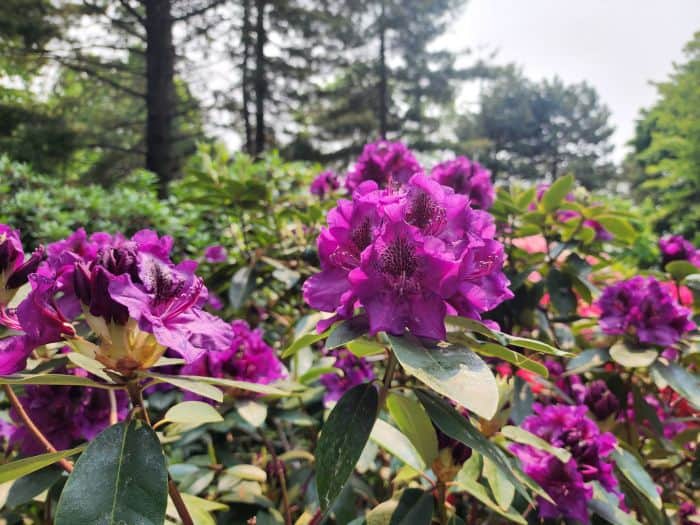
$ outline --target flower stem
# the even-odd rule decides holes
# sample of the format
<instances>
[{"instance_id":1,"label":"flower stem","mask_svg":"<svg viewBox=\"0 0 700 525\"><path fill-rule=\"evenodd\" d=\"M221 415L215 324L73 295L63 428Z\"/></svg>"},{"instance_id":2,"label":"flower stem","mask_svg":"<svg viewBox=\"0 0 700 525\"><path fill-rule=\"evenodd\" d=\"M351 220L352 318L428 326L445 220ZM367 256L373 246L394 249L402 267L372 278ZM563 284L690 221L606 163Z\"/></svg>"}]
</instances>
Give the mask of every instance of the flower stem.
<instances>
[{"instance_id":1,"label":"flower stem","mask_svg":"<svg viewBox=\"0 0 700 525\"><path fill-rule=\"evenodd\" d=\"M389 352L389 355L383 379L382 380L382 387L378 406L380 410L384 405L387 396L395 373L396 367L398 363L396 358L393 352Z\"/></svg>"},{"instance_id":2,"label":"flower stem","mask_svg":"<svg viewBox=\"0 0 700 525\"><path fill-rule=\"evenodd\" d=\"M17 412L23 422L32 434L42 445L48 453L55 453L58 451L43 434L28 415L21 403L12 389L10 385L3 385L3 388L11 404ZM64 458L58 461L59 464L66 472L71 473L73 470L73 463Z\"/></svg>"},{"instance_id":3,"label":"flower stem","mask_svg":"<svg viewBox=\"0 0 700 525\"><path fill-rule=\"evenodd\" d=\"M132 407L132 417L137 417L141 419L147 424L153 428L147 411L143 403L142 388L137 381L132 381L126 384ZM194 525L193 520L172 477L168 474L168 491L178 514L184 525Z\"/></svg>"},{"instance_id":4,"label":"flower stem","mask_svg":"<svg viewBox=\"0 0 700 525\"><path fill-rule=\"evenodd\" d=\"M285 525L293 525L286 483L285 474L281 467L276 453L272 444L261 432L261 437L272 458L274 471L279 483L282 500L282 504L284 513Z\"/></svg>"},{"instance_id":5,"label":"flower stem","mask_svg":"<svg viewBox=\"0 0 700 525\"><path fill-rule=\"evenodd\" d=\"M438 481L437 485L438 499L438 513L440 525L447 525L448 523L447 513L446 506L446 486L444 482Z\"/></svg>"}]
</instances>

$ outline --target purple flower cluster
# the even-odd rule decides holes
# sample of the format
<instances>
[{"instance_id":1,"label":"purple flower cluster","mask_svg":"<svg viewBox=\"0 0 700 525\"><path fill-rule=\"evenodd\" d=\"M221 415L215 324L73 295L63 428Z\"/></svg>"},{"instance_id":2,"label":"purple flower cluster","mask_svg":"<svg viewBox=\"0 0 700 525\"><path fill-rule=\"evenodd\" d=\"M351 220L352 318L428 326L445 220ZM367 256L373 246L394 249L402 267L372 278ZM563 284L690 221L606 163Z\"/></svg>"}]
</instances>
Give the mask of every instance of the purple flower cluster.
<instances>
[{"instance_id":1,"label":"purple flower cluster","mask_svg":"<svg viewBox=\"0 0 700 525\"><path fill-rule=\"evenodd\" d=\"M424 172L422 168L411 152L403 143L386 141L382 140L365 146L354 167L348 174L346 180L346 187L351 192L355 190L365 181L374 181L381 188L404 184L415 174Z\"/></svg>"},{"instance_id":2,"label":"purple flower cluster","mask_svg":"<svg viewBox=\"0 0 700 525\"><path fill-rule=\"evenodd\" d=\"M340 181L338 175L332 171L325 171L316 176L312 182L310 188L310 192L322 199L329 195L340 187Z\"/></svg>"},{"instance_id":3,"label":"purple flower cluster","mask_svg":"<svg viewBox=\"0 0 700 525\"><path fill-rule=\"evenodd\" d=\"M659 239L659 246L662 256L662 261L663 265L673 261L682 260L687 261L700 268L700 250L696 249L690 242L679 235L671 235Z\"/></svg>"},{"instance_id":4,"label":"purple flower cluster","mask_svg":"<svg viewBox=\"0 0 700 525\"><path fill-rule=\"evenodd\" d=\"M611 335L625 335L633 338L639 343L666 347L676 344L685 333L695 328L695 324L690 320L691 312L678 303L659 281L652 277L637 276L607 287L598 301L601 310L600 325L604 333Z\"/></svg>"},{"instance_id":5,"label":"purple flower cluster","mask_svg":"<svg viewBox=\"0 0 700 525\"><path fill-rule=\"evenodd\" d=\"M323 228L318 239L318 248L322 271L304 283L304 298L311 307L337 314L320 325L327 326L336 320L353 318L355 308L363 307L368 317L371 335L383 331L399 336L407 328L417 336L442 340L445 336L444 317L449 314L481 319L481 314L513 296L502 270L504 254L502 245L494 239L495 229L492 217L486 212L469 208L469 199L419 173L400 188L379 189L374 181L363 182L353 194L352 201L342 200L328 213L328 226Z\"/></svg>"},{"instance_id":6,"label":"purple flower cluster","mask_svg":"<svg viewBox=\"0 0 700 525\"><path fill-rule=\"evenodd\" d=\"M340 399L344 393L354 386L370 381L375 377L371 364L366 359L357 357L348 350L343 348L328 351L326 354L335 358L333 366L340 371L340 374L336 373L323 374L320 379L326 390L324 397L324 404L327 406Z\"/></svg>"},{"instance_id":7,"label":"purple flower cluster","mask_svg":"<svg viewBox=\"0 0 700 525\"><path fill-rule=\"evenodd\" d=\"M495 192L491 180L491 173L478 163L464 156L460 156L455 159L438 164L431 170L431 177L441 184L452 188L456 193L468 196L472 207L487 210L492 206L495 198Z\"/></svg>"},{"instance_id":8,"label":"purple flower cluster","mask_svg":"<svg viewBox=\"0 0 700 525\"><path fill-rule=\"evenodd\" d=\"M31 284L31 291L15 310L3 307L2 324L21 333L0 340L0 374L9 374L22 370L31 351L38 346L64 340L73 348L99 360L112 369L127 373L135 369L150 367L169 347L190 362L205 352L229 347L232 339L231 328L221 320L202 310L208 295L201 279L195 275L196 262L186 261L176 265L169 259L173 241L170 237L161 237L149 230L140 231L129 239L117 234L96 233L88 237L84 230L80 229L66 239L47 246L45 262L30 263L31 270L25 279ZM20 272L26 273L27 264L22 263L21 246L17 233L3 225L3 238L11 243L0 251L7 256L3 278L9 276L4 286L14 285L13 278ZM98 340L97 344L78 335L73 325L85 321Z\"/></svg>"},{"instance_id":9,"label":"purple flower cluster","mask_svg":"<svg viewBox=\"0 0 700 525\"><path fill-rule=\"evenodd\" d=\"M0 308L4 309L10 302L19 288L28 282L28 276L36 271L44 256L44 251L41 247L33 253L30 257L26 258L19 236L19 232L3 224L0 224Z\"/></svg>"},{"instance_id":10,"label":"purple flower cluster","mask_svg":"<svg viewBox=\"0 0 700 525\"><path fill-rule=\"evenodd\" d=\"M110 424L110 415L112 408L109 391L103 389L88 387L66 386L32 386L24 387L24 393L18 398L28 415L42 433L59 450L67 449L81 442L91 440ZM12 448L17 447L26 455L33 455L45 452L44 448L23 423L13 407L9 412L13 422L8 434L8 446ZM114 391L115 417L119 420L126 418L128 407L128 399L125 391ZM73 369L69 371L63 369L56 372L69 373L84 377L89 374L80 369Z\"/></svg>"},{"instance_id":11,"label":"purple flower cluster","mask_svg":"<svg viewBox=\"0 0 700 525\"><path fill-rule=\"evenodd\" d=\"M583 523L589 523L587 503L592 498L592 489L587 483L597 481L610 492L618 493L618 483L613 473L613 465L609 457L616 445L616 438L610 433L600 433L596 424L586 417L586 406L553 405L545 407L536 403L533 407L534 414L525 418L521 427L557 447L571 452L571 459L564 463L551 454L529 445L517 444L511 445L511 450L521 460L525 473L532 477L550 495L555 505L539 497L538 506L540 516L545 519L564 517L575 519Z\"/></svg>"},{"instance_id":12,"label":"purple flower cluster","mask_svg":"<svg viewBox=\"0 0 700 525\"><path fill-rule=\"evenodd\" d=\"M258 329L252 330L246 321L236 320L231 323L233 335L232 342L228 348L218 352L210 352L202 354L199 358L181 368L180 374L233 379L255 383L267 384L286 377L286 372L283 365L272 348L264 341L262 331ZM190 399L199 399L195 394L186 393L185 398Z\"/></svg>"}]
</instances>

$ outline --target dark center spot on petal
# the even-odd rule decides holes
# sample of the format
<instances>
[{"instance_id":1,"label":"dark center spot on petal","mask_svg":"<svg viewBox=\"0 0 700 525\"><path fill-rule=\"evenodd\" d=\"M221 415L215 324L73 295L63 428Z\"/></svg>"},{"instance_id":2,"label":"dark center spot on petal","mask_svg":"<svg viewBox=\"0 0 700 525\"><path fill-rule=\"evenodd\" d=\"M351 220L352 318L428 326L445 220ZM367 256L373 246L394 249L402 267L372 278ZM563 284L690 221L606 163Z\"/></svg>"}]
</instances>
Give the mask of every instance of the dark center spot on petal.
<instances>
[{"instance_id":1,"label":"dark center spot on petal","mask_svg":"<svg viewBox=\"0 0 700 525\"><path fill-rule=\"evenodd\" d=\"M403 238L396 238L384 251L380 257L381 272L396 277L409 277L414 274L417 268L417 260L413 249L409 242Z\"/></svg>"},{"instance_id":2,"label":"dark center spot on petal","mask_svg":"<svg viewBox=\"0 0 700 525\"><path fill-rule=\"evenodd\" d=\"M406 218L408 223L424 231L432 231L438 229L445 220L446 212L431 196L426 193L421 191L416 194L411 201L410 205Z\"/></svg>"},{"instance_id":3,"label":"dark center spot on petal","mask_svg":"<svg viewBox=\"0 0 700 525\"><path fill-rule=\"evenodd\" d=\"M351 235L351 239L353 243L361 253L364 249L371 244L372 239L370 222L368 218L364 218L366 219L356 228L352 231Z\"/></svg>"}]
</instances>

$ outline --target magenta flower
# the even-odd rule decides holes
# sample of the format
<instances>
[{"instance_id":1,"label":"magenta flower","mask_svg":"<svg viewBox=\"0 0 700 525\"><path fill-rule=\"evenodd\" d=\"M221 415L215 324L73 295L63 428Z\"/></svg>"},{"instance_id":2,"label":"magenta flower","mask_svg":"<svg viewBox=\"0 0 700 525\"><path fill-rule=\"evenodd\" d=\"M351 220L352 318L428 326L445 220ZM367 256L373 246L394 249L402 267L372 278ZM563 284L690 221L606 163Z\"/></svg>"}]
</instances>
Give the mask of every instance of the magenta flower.
<instances>
[{"instance_id":1,"label":"magenta flower","mask_svg":"<svg viewBox=\"0 0 700 525\"><path fill-rule=\"evenodd\" d=\"M352 192L364 181L373 181L383 188L388 186L405 184L414 174L423 172L422 168L409 149L402 142L393 142L381 140L366 145L352 170L347 174L346 185L347 189Z\"/></svg>"},{"instance_id":2,"label":"magenta flower","mask_svg":"<svg viewBox=\"0 0 700 525\"><path fill-rule=\"evenodd\" d=\"M322 199L340 187L340 182L337 174L332 171L325 171L316 176L312 182L310 188L310 192Z\"/></svg>"},{"instance_id":3,"label":"magenta flower","mask_svg":"<svg viewBox=\"0 0 700 525\"><path fill-rule=\"evenodd\" d=\"M587 483L594 481L600 482L603 487L619 496L618 483L613 473L613 465L609 457L616 445L616 438L610 433L600 433L596 424L586 417L586 406L553 405L545 407L536 403L533 407L534 414L525 418L522 424L523 428L555 446L570 451L572 458L565 464L549 453L528 445L513 444L509 447L522 462L525 473L532 477L554 499L555 505L541 498L537 499L540 516L544 519L553 519L561 517L575 519L585 524L589 523L587 503L592 498L592 489Z\"/></svg>"},{"instance_id":4,"label":"magenta flower","mask_svg":"<svg viewBox=\"0 0 700 525\"><path fill-rule=\"evenodd\" d=\"M255 383L268 384L286 377L286 372L283 365L272 348L264 341L262 331L258 329L252 330L246 321L236 320L231 323L233 338L228 348L222 351L205 353L192 362L182 367L179 374L233 379ZM199 399L197 395L185 393L187 399Z\"/></svg>"},{"instance_id":5,"label":"magenta flower","mask_svg":"<svg viewBox=\"0 0 700 525\"><path fill-rule=\"evenodd\" d=\"M491 175L489 171L478 163L464 156L460 156L455 159L438 164L431 170L431 177L441 184L452 188L456 193L465 195L469 197L471 206L485 210L491 207L495 199L495 192L491 180Z\"/></svg>"},{"instance_id":6,"label":"magenta flower","mask_svg":"<svg viewBox=\"0 0 700 525\"><path fill-rule=\"evenodd\" d=\"M493 308L513 295L508 289L508 281L502 271L504 257L502 245L493 239L495 230L492 218L486 212L470 209L467 198L419 173L401 188L377 189L376 183L366 182L357 187L351 202L343 200L328 214L328 227L323 229L317 241L322 272L305 281L304 298L312 307L337 314L319 325L321 329L336 320L352 318L356 307L363 307L368 317L371 334L383 331L400 336L407 327L416 335L434 339L445 338L444 316L448 314L459 315L480 319L483 312Z\"/></svg>"},{"instance_id":7,"label":"magenta flower","mask_svg":"<svg viewBox=\"0 0 700 525\"><path fill-rule=\"evenodd\" d=\"M695 329L695 324L690 320L691 312L680 305L664 287L653 277L638 276L607 287L597 303L601 310L600 325L604 333L611 335L623 335L633 338L639 343L666 347L676 344L685 333Z\"/></svg>"},{"instance_id":8,"label":"magenta flower","mask_svg":"<svg viewBox=\"0 0 700 525\"><path fill-rule=\"evenodd\" d=\"M339 370L341 374L335 373L323 374L320 379L321 382L326 389L324 396L324 404L328 406L340 399L344 393L355 386L372 380L375 376L371 365L366 359L357 357L348 350L344 348L327 351L326 355L334 357L335 359L333 367Z\"/></svg>"},{"instance_id":9,"label":"magenta flower","mask_svg":"<svg viewBox=\"0 0 700 525\"><path fill-rule=\"evenodd\" d=\"M596 380L586 385L582 401L596 418L601 421L605 420L611 416L616 415L620 409L620 403L618 399L608 387L606 383L602 380Z\"/></svg>"},{"instance_id":10,"label":"magenta flower","mask_svg":"<svg viewBox=\"0 0 700 525\"><path fill-rule=\"evenodd\" d=\"M671 261L682 260L688 261L696 266L700 267L700 250L698 250L688 241L679 235L673 235L660 238L658 242L662 257L662 263L664 266Z\"/></svg>"},{"instance_id":11,"label":"magenta flower","mask_svg":"<svg viewBox=\"0 0 700 525\"><path fill-rule=\"evenodd\" d=\"M227 258L227 254L225 248L220 245L213 245L207 247L204 252L204 258L206 262L213 263L219 263L226 262Z\"/></svg>"},{"instance_id":12,"label":"magenta flower","mask_svg":"<svg viewBox=\"0 0 700 525\"><path fill-rule=\"evenodd\" d=\"M10 302L19 288L28 282L29 275L35 272L44 258L44 249L40 247L28 258L26 258L19 236L19 232L4 224L0 224L0 308L7 306Z\"/></svg>"},{"instance_id":13,"label":"magenta flower","mask_svg":"<svg viewBox=\"0 0 700 525\"><path fill-rule=\"evenodd\" d=\"M107 390L87 387L57 386L45 386L25 386L23 395L18 398L30 417L40 430L57 449L63 450L94 438L110 424L110 402ZM24 425L15 410L11 408L10 414L14 424L9 436L9 447L18 446L24 454L33 455L45 452L44 448ZM116 391L117 417L120 421L126 417L128 410L128 399L125 391ZM64 369L58 373L69 373L86 377L87 373L79 368L68 371Z\"/></svg>"}]
</instances>

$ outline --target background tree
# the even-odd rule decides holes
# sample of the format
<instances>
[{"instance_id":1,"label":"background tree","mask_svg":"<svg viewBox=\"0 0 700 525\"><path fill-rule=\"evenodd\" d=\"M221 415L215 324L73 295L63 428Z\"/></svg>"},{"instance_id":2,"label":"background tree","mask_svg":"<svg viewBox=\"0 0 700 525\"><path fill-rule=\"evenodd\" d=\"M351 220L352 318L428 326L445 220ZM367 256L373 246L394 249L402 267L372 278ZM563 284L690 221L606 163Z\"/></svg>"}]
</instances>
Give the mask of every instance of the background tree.
<instances>
[{"instance_id":1,"label":"background tree","mask_svg":"<svg viewBox=\"0 0 700 525\"><path fill-rule=\"evenodd\" d=\"M462 115L457 130L458 139L469 149L476 144L480 150L480 160L491 169L495 176L516 176L528 179L553 179L572 171L580 181L589 188L601 187L609 180L613 168L607 156L613 150L609 140L613 130L609 123L610 112L600 100L596 90L586 83L566 85L558 78L536 82L526 79L518 68L511 66L504 69L493 81L487 82L480 96L479 110L474 114Z\"/></svg>"}]
</instances>

